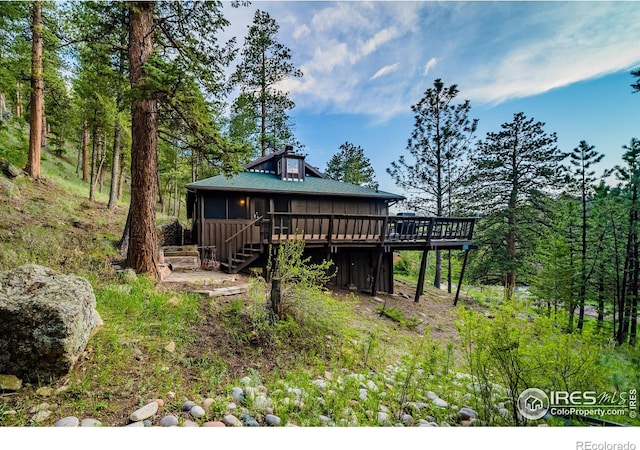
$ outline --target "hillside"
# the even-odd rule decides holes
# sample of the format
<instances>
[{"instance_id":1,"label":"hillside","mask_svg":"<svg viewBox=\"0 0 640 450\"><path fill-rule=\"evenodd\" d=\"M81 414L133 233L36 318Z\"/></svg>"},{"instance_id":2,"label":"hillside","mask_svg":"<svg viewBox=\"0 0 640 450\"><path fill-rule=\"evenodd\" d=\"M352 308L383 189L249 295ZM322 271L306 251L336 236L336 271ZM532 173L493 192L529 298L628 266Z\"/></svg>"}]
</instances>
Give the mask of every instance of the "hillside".
<instances>
[{"instance_id":1,"label":"hillside","mask_svg":"<svg viewBox=\"0 0 640 450\"><path fill-rule=\"evenodd\" d=\"M69 375L52 383L47 380L25 385L20 391L0 393L0 426L50 426L63 418L93 419L108 427L130 425L130 414L156 398L162 406L148 421L147 425L158 425L170 415L181 426L229 423L231 416L246 426L283 425L314 426L374 426L389 425L418 426L514 425L511 394L490 370L485 379L469 376L468 356L483 356L487 370L498 357L473 353L469 339L495 339L494 328L510 339L518 339L533 321L532 316L519 312L515 322L491 309L485 293L464 296L454 309L451 295L427 286L419 304L413 302L415 287L411 280L397 279L395 295L373 297L344 291L330 292L300 286L288 320L274 321L265 308L267 285L258 278L246 276L217 277L227 285L250 285L245 295L207 297L194 293L200 285L158 283L126 271L117 271L113 264L120 258L113 246L120 236L127 209L122 203L114 213L107 210L103 195L95 203L87 200L87 187L78 181L71 162L46 154L43 181L33 182L23 177L12 180L15 188L0 190L0 271L31 262L89 279L95 291L98 310L104 322ZM537 329L546 342L522 355L548 355L544 364L566 358L566 368L579 367L580 377L564 381L624 389L637 381L636 354L591 352L593 343L568 336L558 345L547 330ZM206 407L198 417L184 410L186 400ZM546 366L549 379L561 367ZM532 364L527 358L513 363ZM563 424L555 419L548 424Z\"/></svg>"}]
</instances>

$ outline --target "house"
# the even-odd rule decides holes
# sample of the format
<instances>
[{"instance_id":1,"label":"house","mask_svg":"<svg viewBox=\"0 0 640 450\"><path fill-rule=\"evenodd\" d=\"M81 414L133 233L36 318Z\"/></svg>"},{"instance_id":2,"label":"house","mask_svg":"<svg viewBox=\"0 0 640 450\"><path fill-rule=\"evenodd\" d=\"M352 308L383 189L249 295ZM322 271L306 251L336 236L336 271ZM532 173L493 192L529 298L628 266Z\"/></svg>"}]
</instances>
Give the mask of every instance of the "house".
<instances>
[{"instance_id":1,"label":"house","mask_svg":"<svg viewBox=\"0 0 640 450\"><path fill-rule=\"evenodd\" d=\"M435 218L394 216L389 215L389 207L405 198L401 195L367 188L326 178L319 170L306 162L305 156L297 154L289 147L246 164L244 171L232 177L216 176L187 184L187 215L192 221L192 235L202 252L214 250L221 269L233 273L254 266L266 268L270 248L275 248L284 241L297 237L304 239L306 253L315 260L331 259L337 269L333 282L338 286L372 292L393 292L393 252L406 249L423 250L425 260L427 251L437 248L470 249L474 219L439 219Z\"/></svg>"}]
</instances>

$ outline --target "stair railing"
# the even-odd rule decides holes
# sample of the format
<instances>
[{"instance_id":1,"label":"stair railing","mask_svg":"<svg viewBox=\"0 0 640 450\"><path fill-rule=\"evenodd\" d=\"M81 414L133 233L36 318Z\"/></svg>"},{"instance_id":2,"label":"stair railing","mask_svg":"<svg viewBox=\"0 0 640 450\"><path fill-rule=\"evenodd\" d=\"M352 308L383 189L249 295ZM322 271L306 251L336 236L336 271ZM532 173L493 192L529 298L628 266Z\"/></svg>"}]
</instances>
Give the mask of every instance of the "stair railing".
<instances>
[{"instance_id":1,"label":"stair railing","mask_svg":"<svg viewBox=\"0 0 640 450\"><path fill-rule=\"evenodd\" d=\"M253 240L250 239L251 235L251 228L260 222L264 218L261 216L247 224L234 234L225 240L226 250L227 250L228 270L231 270L232 266L232 261L234 254L248 243L253 243Z\"/></svg>"}]
</instances>

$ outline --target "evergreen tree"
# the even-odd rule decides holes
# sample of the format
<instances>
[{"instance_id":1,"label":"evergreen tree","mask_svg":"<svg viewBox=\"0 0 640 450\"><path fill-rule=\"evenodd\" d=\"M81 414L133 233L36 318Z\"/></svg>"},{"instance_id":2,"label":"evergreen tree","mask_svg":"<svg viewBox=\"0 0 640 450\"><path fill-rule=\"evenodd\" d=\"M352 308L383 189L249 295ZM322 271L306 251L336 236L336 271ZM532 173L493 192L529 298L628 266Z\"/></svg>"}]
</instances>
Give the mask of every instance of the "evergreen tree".
<instances>
[{"instance_id":1,"label":"evergreen tree","mask_svg":"<svg viewBox=\"0 0 640 450\"><path fill-rule=\"evenodd\" d=\"M370 162L369 158L365 157L363 149L359 146L355 146L348 142L346 142L339 147L338 153L334 154L328 162L325 174L328 178L374 189L378 189L378 184L375 180L375 174Z\"/></svg>"},{"instance_id":2,"label":"evergreen tree","mask_svg":"<svg viewBox=\"0 0 640 450\"><path fill-rule=\"evenodd\" d=\"M249 140L255 143L264 157L267 152L267 147L277 148L285 144L296 144L291 128L291 123L287 112L296 106L286 92L279 90L279 83L290 77L301 77L303 73L292 64L290 50L276 40L279 26L275 20L266 12L258 10L255 14L241 53L242 60L237 67L232 78L233 83L239 85L240 94L233 106L232 128L230 134L236 136L246 133L250 134Z\"/></svg>"},{"instance_id":3,"label":"evergreen tree","mask_svg":"<svg viewBox=\"0 0 640 450\"><path fill-rule=\"evenodd\" d=\"M562 167L560 163L565 157L556 146L556 133L548 134L543 130L544 124L527 118L523 113L516 113L512 122L503 124L501 132L489 132L484 140L478 144L478 152L471 170L469 197L484 217L478 224L486 231L484 238L491 238L482 257L488 262L494 263L502 275L505 288L504 293L505 299L510 300L514 295L517 274L526 268L535 243L545 219L547 193L560 186L562 178Z\"/></svg>"},{"instance_id":4,"label":"evergreen tree","mask_svg":"<svg viewBox=\"0 0 640 450\"><path fill-rule=\"evenodd\" d=\"M190 146L201 156L217 166L224 174L240 170L239 160L244 156L244 148L229 144L219 133L219 125L211 115L220 104L216 102L225 86L225 69L234 56L233 41L221 46L215 34L228 24L221 11L221 2L135 2L130 9L129 57L132 98L131 200L128 223L128 241L127 264L139 272L157 274L157 240L155 224L155 204L159 185L157 148L159 133L166 123L163 134L170 135L172 129L179 133L188 129L189 135L171 136Z\"/></svg>"},{"instance_id":5,"label":"evergreen tree","mask_svg":"<svg viewBox=\"0 0 640 450\"><path fill-rule=\"evenodd\" d=\"M640 242L638 238L638 228L640 216L640 201L638 197L640 178L640 140L633 138L628 146L622 146L626 150L622 159L627 163L627 167L617 167L617 176L623 182L628 198L628 221L625 259L620 300L618 307L618 329L616 335L616 342L620 345L628 341L630 345L634 346L636 341L638 302L638 293L640 278Z\"/></svg>"},{"instance_id":6,"label":"evergreen tree","mask_svg":"<svg viewBox=\"0 0 640 450\"><path fill-rule=\"evenodd\" d=\"M581 255L580 264L580 270L581 276L580 281L578 298L579 314L577 328L582 331L584 320L584 310L589 270L587 266L587 258L588 210L588 204L593 192L593 185L596 180L595 175L595 171L590 168L594 165L598 163L603 159L604 155L595 151L595 147L589 145L583 139L570 155L570 163L576 168L573 173L581 204L581 240L580 251ZM569 312L571 318L574 312L572 307ZM569 329L572 330L572 318L570 319Z\"/></svg>"},{"instance_id":7,"label":"evergreen tree","mask_svg":"<svg viewBox=\"0 0 640 450\"><path fill-rule=\"evenodd\" d=\"M422 99L411 107L414 114L414 128L407 145L412 161L408 161L403 154L387 170L398 186L410 194L407 204L408 208L431 215L442 216L453 211L455 204L460 201L459 190L463 184L464 177L468 174L467 167L470 148L477 126L477 120L469 120L470 104L468 100L458 104L453 103L459 92L457 85L446 86L440 79L435 79L433 87L426 90ZM434 286L439 287L441 276L441 254L439 249L436 253L436 260Z\"/></svg>"},{"instance_id":8,"label":"evergreen tree","mask_svg":"<svg viewBox=\"0 0 640 450\"><path fill-rule=\"evenodd\" d=\"M31 30L32 28L31 79L30 126L28 158L26 172L34 179L40 178L41 173L40 164L42 140L44 112L44 89L42 60L43 38L43 29L42 6L41 0L32 2L32 17Z\"/></svg>"}]
</instances>

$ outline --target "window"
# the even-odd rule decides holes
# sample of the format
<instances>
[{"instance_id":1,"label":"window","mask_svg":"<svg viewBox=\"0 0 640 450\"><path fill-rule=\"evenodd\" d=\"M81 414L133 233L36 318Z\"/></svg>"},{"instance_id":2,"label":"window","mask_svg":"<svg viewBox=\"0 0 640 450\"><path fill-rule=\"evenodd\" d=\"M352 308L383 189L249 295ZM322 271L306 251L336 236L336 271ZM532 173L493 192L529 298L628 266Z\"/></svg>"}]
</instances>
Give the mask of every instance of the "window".
<instances>
[{"instance_id":1,"label":"window","mask_svg":"<svg viewBox=\"0 0 640 450\"><path fill-rule=\"evenodd\" d=\"M248 210L249 199L246 197L233 196L231 197L205 197L204 219L245 219L249 218L249 208Z\"/></svg>"},{"instance_id":2,"label":"window","mask_svg":"<svg viewBox=\"0 0 640 450\"><path fill-rule=\"evenodd\" d=\"M228 219L244 219L248 218L248 200L244 197L230 197L228 201Z\"/></svg>"},{"instance_id":3,"label":"window","mask_svg":"<svg viewBox=\"0 0 640 450\"><path fill-rule=\"evenodd\" d=\"M226 207L226 197L206 197L204 204L204 219L225 219L227 214Z\"/></svg>"},{"instance_id":4,"label":"window","mask_svg":"<svg viewBox=\"0 0 640 450\"><path fill-rule=\"evenodd\" d=\"M297 158L287 157L283 158L278 166L279 172L281 175L281 179L286 180L291 180L302 181L304 178L303 163L303 159Z\"/></svg>"}]
</instances>

